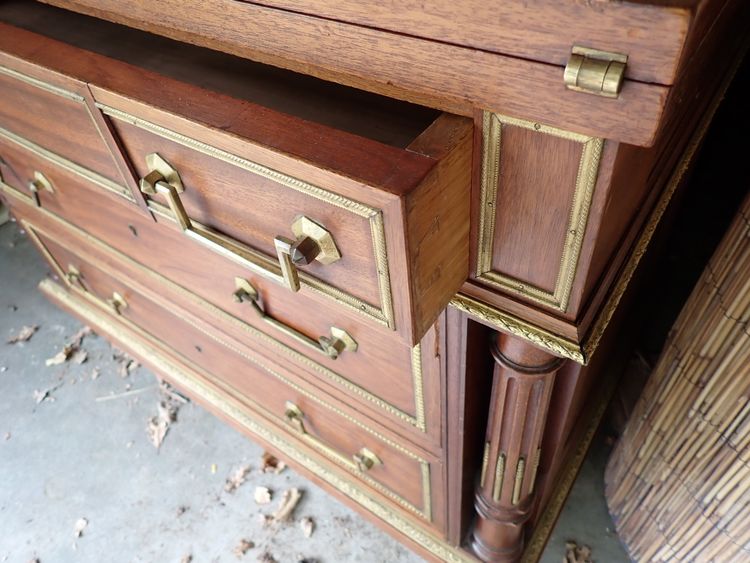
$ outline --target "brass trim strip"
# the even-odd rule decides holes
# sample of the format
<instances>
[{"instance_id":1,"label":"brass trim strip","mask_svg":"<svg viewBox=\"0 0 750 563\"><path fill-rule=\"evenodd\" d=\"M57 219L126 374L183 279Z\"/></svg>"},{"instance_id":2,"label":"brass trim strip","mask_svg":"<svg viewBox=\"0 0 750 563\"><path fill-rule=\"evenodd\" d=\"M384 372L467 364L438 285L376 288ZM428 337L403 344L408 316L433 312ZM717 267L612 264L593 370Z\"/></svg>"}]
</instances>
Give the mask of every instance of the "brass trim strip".
<instances>
[{"instance_id":1,"label":"brass trim strip","mask_svg":"<svg viewBox=\"0 0 750 563\"><path fill-rule=\"evenodd\" d=\"M0 73L16 79L43 90L79 103L85 103L85 98L80 95L63 88L46 82L42 80L25 74L10 68L0 65Z\"/></svg>"},{"instance_id":2,"label":"brass trim strip","mask_svg":"<svg viewBox=\"0 0 750 563\"><path fill-rule=\"evenodd\" d=\"M504 479L506 460L506 454L500 451L496 462L495 475L492 497L495 502L499 502L501 496Z\"/></svg>"},{"instance_id":3,"label":"brass trim strip","mask_svg":"<svg viewBox=\"0 0 750 563\"><path fill-rule=\"evenodd\" d=\"M347 305L385 324L390 328L395 329L391 286L382 211L280 172L166 128L105 104L96 103L104 114L182 145L277 183L281 185L368 219L370 227L381 302L381 308L377 309L357 298L319 281L317 288L320 292L338 301L345 295Z\"/></svg>"},{"instance_id":4,"label":"brass trim strip","mask_svg":"<svg viewBox=\"0 0 750 563\"><path fill-rule=\"evenodd\" d=\"M480 475L480 486L484 487L486 479L486 475L488 467L490 448L490 442L485 442L483 453L481 470Z\"/></svg>"},{"instance_id":5,"label":"brass trim strip","mask_svg":"<svg viewBox=\"0 0 750 563\"><path fill-rule=\"evenodd\" d=\"M566 311L571 293L592 201L604 140L579 134L532 122L485 111L483 115L483 143L480 197L478 248L476 278L490 285L561 311ZM492 260L500 162L502 129L503 125L515 126L581 143L582 149L566 234L554 291L552 293L517 279L492 270Z\"/></svg>"},{"instance_id":6,"label":"brass trim strip","mask_svg":"<svg viewBox=\"0 0 750 563\"><path fill-rule=\"evenodd\" d=\"M130 190L80 165L46 149L29 140L1 127L0 128L0 137L51 163L95 184L96 185L129 201L134 203L134 200Z\"/></svg>"},{"instance_id":7,"label":"brass trim strip","mask_svg":"<svg viewBox=\"0 0 750 563\"><path fill-rule=\"evenodd\" d=\"M390 414L414 426L426 433L426 422L424 400L421 343L412 348L413 391L415 399L416 417L405 412L334 371L318 363L255 327L237 318L188 290L142 265L131 258L47 210L40 208L36 210L43 214L105 253L115 257L132 268L154 279L155 283L165 285L171 290L181 294L200 307L208 310L224 322L230 323L241 330L273 346L283 354L325 376L351 393L371 402ZM31 198L0 181L0 188L9 195L24 202L28 205L33 205ZM53 238L40 227L32 227L46 236ZM117 273L107 272L116 277Z\"/></svg>"},{"instance_id":8,"label":"brass trim strip","mask_svg":"<svg viewBox=\"0 0 750 563\"><path fill-rule=\"evenodd\" d=\"M451 298L450 305L482 321L493 328L515 335L546 349L559 356L584 364L586 359L579 345L572 341L559 336L547 330L497 309L469 296L460 293Z\"/></svg>"},{"instance_id":9,"label":"brass trim strip","mask_svg":"<svg viewBox=\"0 0 750 563\"><path fill-rule=\"evenodd\" d=\"M384 443L419 463L423 482L427 474L427 488L423 493L423 499L431 499L431 484L429 480L429 462L395 442L373 430L363 423L324 401L314 393L309 392L288 379L256 358L245 353L230 343L224 341L216 336L215 331L207 331L194 323L192 326L209 338L237 354L294 390L372 435ZM339 454L333 455L324 445L306 441L305 443L313 447L330 460L342 467L355 474L369 485L398 504L431 522L431 505L429 501L420 509L375 479L353 467L357 467L342 458ZM215 378L208 372L180 354L128 319L120 317L117 319L130 330L168 350L205 378L219 385L235 396L240 396L271 419L277 419L275 415L251 398L241 393L228 384ZM76 286L67 284L71 291L102 309L109 311L99 298Z\"/></svg>"},{"instance_id":10,"label":"brass trim strip","mask_svg":"<svg viewBox=\"0 0 750 563\"><path fill-rule=\"evenodd\" d=\"M305 467L347 497L431 553L451 563L473 563L475 559L459 548L453 546L371 496L350 479L328 468L296 447L277 431L272 430L249 415L247 407L237 398L220 393L210 384L178 368L158 350L147 344L129 339L128 343L133 353L143 359L185 391L199 397L206 403L221 412L277 450L283 456ZM109 316L92 309L73 297L61 287L50 280L43 280L39 285L40 291L82 317L88 318L107 332L121 339L125 336L120 326Z\"/></svg>"},{"instance_id":11,"label":"brass trim strip","mask_svg":"<svg viewBox=\"0 0 750 563\"><path fill-rule=\"evenodd\" d=\"M519 457L517 464L511 503L516 506L520 501L524 477L525 465L525 460L523 457Z\"/></svg>"}]
</instances>

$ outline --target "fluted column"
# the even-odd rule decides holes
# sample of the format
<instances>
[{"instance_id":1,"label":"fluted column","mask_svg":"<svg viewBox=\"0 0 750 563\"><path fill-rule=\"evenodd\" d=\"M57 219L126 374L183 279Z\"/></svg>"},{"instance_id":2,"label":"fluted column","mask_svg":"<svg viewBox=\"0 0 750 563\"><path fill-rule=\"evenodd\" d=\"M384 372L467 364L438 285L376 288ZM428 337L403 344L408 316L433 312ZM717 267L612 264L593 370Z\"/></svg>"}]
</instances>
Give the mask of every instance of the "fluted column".
<instances>
[{"instance_id":1,"label":"fluted column","mask_svg":"<svg viewBox=\"0 0 750 563\"><path fill-rule=\"evenodd\" d=\"M523 548L523 528L533 508L536 476L542 439L555 375L562 364L562 360L516 337L500 334L490 347L495 361L492 392L482 470L475 496L475 507L477 514L471 538L471 548L481 560L496 562L514 562L520 558Z\"/></svg>"}]
</instances>

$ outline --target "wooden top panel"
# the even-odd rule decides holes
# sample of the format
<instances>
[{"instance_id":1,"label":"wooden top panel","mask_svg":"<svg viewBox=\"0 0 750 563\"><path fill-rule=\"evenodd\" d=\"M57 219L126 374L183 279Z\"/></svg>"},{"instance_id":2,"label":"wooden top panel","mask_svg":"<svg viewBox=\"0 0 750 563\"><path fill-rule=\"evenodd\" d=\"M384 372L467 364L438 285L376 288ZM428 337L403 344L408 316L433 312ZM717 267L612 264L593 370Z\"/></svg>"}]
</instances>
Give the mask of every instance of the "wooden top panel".
<instances>
[{"instance_id":1,"label":"wooden top panel","mask_svg":"<svg viewBox=\"0 0 750 563\"><path fill-rule=\"evenodd\" d=\"M677 63L687 31L690 13L686 6L654 6L647 3L613 2L581 2L577 0L508 0L499 1L475 0L435 0L428 2L417 0L397 0L389 2L363 2L359 0L258 0L253 3L409 35L562 66L566 64L573 44L629 54L626 78L669 85L673 82Z\"/></svg>"},{"instance_id":2,"label":"wooden top panel","mask_svg":"<svg viewBox=\"0 0 750 563\"><path fill-rule=\"evenodd\" d=\"M637 145L650 145L659 124L670 87L627 79L617 100L565 89L562 66L451 43L429 40L401 33L232 0L164 0L160 3L113 0L48 0L52 4L172 38L396 98L468 116L478 107L597 137L610 138ZM607 28L605 19L598 23Z\"/></svg>"}]
</instances>

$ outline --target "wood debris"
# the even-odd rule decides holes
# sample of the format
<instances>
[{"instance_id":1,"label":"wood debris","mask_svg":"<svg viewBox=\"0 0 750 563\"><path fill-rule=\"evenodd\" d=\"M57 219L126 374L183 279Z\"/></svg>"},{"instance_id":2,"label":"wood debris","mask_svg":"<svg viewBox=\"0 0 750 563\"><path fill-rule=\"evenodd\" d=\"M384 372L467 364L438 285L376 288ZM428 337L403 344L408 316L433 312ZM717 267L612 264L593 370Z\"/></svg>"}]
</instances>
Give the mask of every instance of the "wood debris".
<instances>
[{"instance_id":1,"label":"wood debris","mask_svg":"<svg viewBox=\"0 0 750 563\"><path fill-rule=\"evenodd\" d=\"M92 380L96 380L100 375L101 371L99 367L94 367L90 375L90 379Z\"/></svg>"},{"instance_id":2,"label":"wood debris","mask_svg":"<svg viewBox=\"0 0 750 563\"><path fill-rule=\"evenodd\" d=\"M268 552L263 552L258 558L258 562L261 563L277 563L276 559Z\"/></svg>"},{"instance_id":3,"label":"wood debris","mask_svg":"<svg viewBox=\"0 0 750 563\"><path fill-rule=\"evenodd\" d=\"M88 357L88 353L83 348L78 348L72 353L70 358L72 362L78 364L82 364L86 361Z\"/></svg>"},{"instance_id":4,"label":"wood debris","mask_svg":"<svg viewBox=\"0 0 750 563\"><path fill-rule=\"evenodd\" d=\"M570 540L565 543L566 553L561 563L593 563L591 556L591 547L584 545L579 547L575 541Z\"/></svg>"},{"instance_id":5,"label":"wood debris","mask_svg":"<svg viewBox=\"0 0 750 563\"><path fill-rule=\"evenodd\" d=\"M229 493L233 493L237 489L245 482L247 476L251 469L251 465L243 465L234 470L232 474L226 479L224 490Z\"/></svg>"},{"instance_id":6,"label":"wood debris","mask_svg":"<svg viewBox=\"0 0 750 563\"><path fill-rule=\"evenodd\" d=\"M246 552L255 547L255 543L246 539L241 539L238 545L233 550L234 555L238 558L242 558L246 553Z\"/></svg>"},{"instance_id":7,"label":"wood debris","mask_svg":"<svg viewBox=\"0 0 750 563\"><path fill-rule=\"evenodd\" d=\"M254 494L254 499L256 503L262 505L271 503L271 496L272 496L271 492L267 487L263 487L259 486L260 487L256 487Z\"/></svg>"},{"instance_id":8,"label":"wood debris","mask_svg":"<svg viewBox=\"0 0 750 563\"><path fill-rule=\"evenodd\" d=\"M83 341L84 337L93 334L93 330L88 326L84 326L78 331L69 339L68 344L78 347L80 347Z\"/></svg>"},{"instance_id":9,"label":"wood debris","mask_svg":"<svg viewBox=\"0 0 750 563\"><path fill-rule=\"evenodd\" d=\"M180 407L184 404L189 401L170 386L166 382L162 382L159 387L160 395L160 400L157 407L157 415L150 418L147 424L147 432L152 443L158 451L171 425L177 421L177 414Z\"/></svg>"},{"instance_id":10,"label":"wood debris","mask_svg":"<svg viewBox=\"0 0 750 563\"><path fill-rule=\"evenodd\" d=\"M82 517L77 520L75 524L74 531L74 537L81 537L85 528L86 528L88 524L88 520Z\"/></svg>"},{"instance_id":11,"label":"wood debris","mask_svg":"<svg viewBox=\"0 0 750 563\"><path fill-rule=\"evenodd\" d=\"M55 398L50 394L62 386L62 383L43 390L34 390L33 396L37 404L39 404L44 401L53 402L55 401Z\"/></svg>"},{"instance_id":12,"label":"wood debris","mask_svg":"<svg viewBox=\"0 0 750 563\"><path fill-rule=\"evenodd\" d=\"M290 519L294 511L302 496L302 492L295 488L291 488L283 492L281 502L278 509L272 515L274 522L285 522Z\"/></svg>"},{"instance_id":13,"label":"wood debris","mask_svg":"<svg viewBox=\"0 0 750 563\"><path fill-rule=\"evenodd\" d=\"M279 474L285 470L286 466L285 462L279 460L274 456L268 453L269 452L264 452L261 459L261 470L265 473L272 473Z\"/></svg>"},{"instance_id":14,"label":"wood debris","mask_svg":"<svg viewBox=\"0 0 750 563\"><path fill-rule=\"evenodd\" d=\"M271 525L274 519L271 515L263 514L262 513L257 515L258 520L262 527L266 528L267 527Z\"/></svg>"},{"instance_id":15,"label":"wood debris","mask_svg":"<svg viewBox=\"0 0 750 563\"><path fill-rule=\"evenodd\" d=\"M38 329L38 325L28 325L22 327L20 331L9 339L7 341L8 344L15 344L19 342L25 342L29 340Z\"/></svg>"},{"instance_id":16,"label":"wood debris","mask_svg":"<svg viewBox=\"0 0 750 563\"><path fill-rule=\"evenodd\" d=\"M300 526L302 530L305 537L309 538L312 536L315 526L313 519L309 517L305 517L300 520Z\"/></svg>"},{"instance_id":17,"label":"wood debris","mask_svg":"<svg viewBox=\"0 0 750 563\"><path fill-rule=\"evenodd\" d=\"M121 378L125 378L129 376L129 374L139 367L139 363L127 354L119 350L115 350L112 355L112 359L118 364L118 373Z\"/></svg>"},{"instance_id":18,"label":"wood debris","mask_svg":"<svg viewBox=\"0 0 750 563\"><path fill-rule=\"evenodd\" d=\"M59 365L64 363L68 360L71 355L75 350L74 346L66 344L56 355L50 358L46 359L45 365L49 367L50 366Z\"/></svg>"},{"instance_id":19,"label":"wood debris","mask_svg":"<svg viewBox=\"0 0 750 563\"><path fill-rule=\"evenodd\" d=\"M181 558L180 563L191 563L193 560L193 558L192 554L186 554Z\"/></svg>"}]
</instances>

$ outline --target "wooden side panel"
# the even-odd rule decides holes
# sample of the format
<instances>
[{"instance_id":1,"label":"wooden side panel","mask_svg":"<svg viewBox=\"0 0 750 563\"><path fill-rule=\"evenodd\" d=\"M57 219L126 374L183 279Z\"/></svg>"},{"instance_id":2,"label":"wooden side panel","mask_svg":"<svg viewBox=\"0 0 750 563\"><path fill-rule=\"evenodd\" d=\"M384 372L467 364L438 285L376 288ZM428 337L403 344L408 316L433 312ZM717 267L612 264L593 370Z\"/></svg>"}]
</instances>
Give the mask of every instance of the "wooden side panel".
<instances>
[{"instance_id":1,"label":"wooden side panel","mask_svg":"<svg viewBox=\"0 0 750 563\"><path fill-rule=\"evenodd\" d=\"M404 205L407 252L411 273L411 292L413 333L420 336L432 324L468 276L471 170L473 130L471 122L459 117L444 114L408 148L434 158L439 162L416 190L407 196Z\"/></svg>"},{"instance_id":2,"label":"wooden side panel","mask_svg":"<svg viewBox=\"0 0 750 563\"><path fill-rule=\"evenodd\" d=\"M505 126L501 134L499 171L495 212L495 232L491 263L492 270L518 280L520 284L531 285L552 293L557 280L581 153L580 143L562 138L545 136L525 128Z\"/></svg>"}]
</instances>

